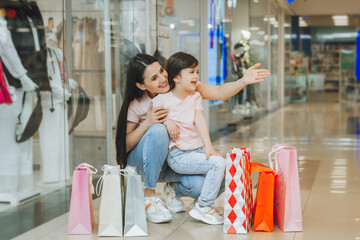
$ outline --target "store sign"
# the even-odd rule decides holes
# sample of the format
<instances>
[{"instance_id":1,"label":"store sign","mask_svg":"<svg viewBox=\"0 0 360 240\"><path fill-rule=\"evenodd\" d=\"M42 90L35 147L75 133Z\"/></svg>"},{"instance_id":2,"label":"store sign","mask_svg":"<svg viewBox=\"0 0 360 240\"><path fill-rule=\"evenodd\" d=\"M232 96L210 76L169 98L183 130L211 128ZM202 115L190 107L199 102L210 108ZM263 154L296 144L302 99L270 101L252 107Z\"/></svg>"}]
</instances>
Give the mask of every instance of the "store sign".
<instances>
[{"instance_id":1,"label":"store sign","mask_svg":"<svg viewBox=\"0 0 360 240\"><path fill-rule=\"evenodd\" d=\"M354 70L355 66L355 51L349 50L342 50L341 53L341 70Z\"/></svg>"},{"instance_id":2,"label":"store sign","mask_svg":"<svg viewBox=\"0 0 360 240\"><path fill-rule=\"evenodd\" d=\"M288 0L289 4L290 4L296 0Z\"/></svg>"},{"instance_id":3,"label":"store sign","mask_svg":"<svg viewBox=\"0 0 360 240\"><path fill-rule=\"evenodd\" d=\"M360 29L357 34L356 43L356 61L355 70L356 78L357 78L359 82L360 80Z\"/></svg>"}]
</instances>

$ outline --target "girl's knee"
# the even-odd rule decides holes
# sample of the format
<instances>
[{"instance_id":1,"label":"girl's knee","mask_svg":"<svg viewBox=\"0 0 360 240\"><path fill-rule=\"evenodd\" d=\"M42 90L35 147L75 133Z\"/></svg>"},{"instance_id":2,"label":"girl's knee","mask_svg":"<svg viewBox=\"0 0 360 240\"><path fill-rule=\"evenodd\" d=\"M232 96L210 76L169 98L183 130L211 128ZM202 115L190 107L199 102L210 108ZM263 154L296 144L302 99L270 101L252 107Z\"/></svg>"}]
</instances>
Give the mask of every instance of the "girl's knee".
<instances>
[{"instance_id":1,"label":"girl's knee","mask_svg":"<svg viewBox=\"0 0 360 240\"><path fill-rule=\"evenodd\" d=\"M212 158L214 165L217 169L224 170L225 170L226 163L225 159L219 156L213 156L210 158Z\"/></svg>"},{"instance_id":2,"label":"girl's knee","mask_svg":"<svg viewBox=\"0 0 360 240\"><path fill-rule=\"evenodd\" d=\"M183 195L194 198L198 198L200 196L204 183L205 177L201 175L189 175L187 176L182 176L180 177L181 181L182 186L183 185L185 192L182 192Z\"/></svg>"}]
</instances>

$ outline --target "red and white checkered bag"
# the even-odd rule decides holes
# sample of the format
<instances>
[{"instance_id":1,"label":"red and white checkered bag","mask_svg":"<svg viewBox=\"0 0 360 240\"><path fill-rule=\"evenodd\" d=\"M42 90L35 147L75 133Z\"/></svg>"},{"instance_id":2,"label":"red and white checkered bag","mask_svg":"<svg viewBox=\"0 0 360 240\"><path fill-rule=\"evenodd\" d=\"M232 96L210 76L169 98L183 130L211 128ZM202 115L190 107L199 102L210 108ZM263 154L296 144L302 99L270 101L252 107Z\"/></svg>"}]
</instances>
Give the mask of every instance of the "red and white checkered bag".
<instances>
[{"instance_id":1,"label":"red and white checkered bag","mask_svg":"<svg viewBox=\"0 0 360 240\"><path fill-rule=\"evenodd\" d=\"M226 156L225 188L224 222L224 233L240 233L247 234L251 228L253 207L252 185L251 180L251 172L248 164L250 161L250 148L232 148Z\"/></svg>"}]
</instances>

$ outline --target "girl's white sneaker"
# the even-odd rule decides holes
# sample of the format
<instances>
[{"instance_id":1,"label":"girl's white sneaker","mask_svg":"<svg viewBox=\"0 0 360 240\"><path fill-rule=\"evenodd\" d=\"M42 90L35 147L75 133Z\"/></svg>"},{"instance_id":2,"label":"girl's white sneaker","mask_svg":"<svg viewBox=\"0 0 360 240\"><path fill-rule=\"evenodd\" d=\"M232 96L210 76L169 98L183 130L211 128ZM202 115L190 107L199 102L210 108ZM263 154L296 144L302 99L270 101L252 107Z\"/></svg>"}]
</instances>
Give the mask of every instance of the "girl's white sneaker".
<instances>
[{"instance_id":1,"label":"girl's white sneaker","mask_svg":"<svg viewBox=\"0 0 360 240\"><path fill-rule=\"evenodd\" d=\"M214 225L219 224L223 224L224 220L224 218L217 213L216 210L211 207L200 207L198 203L199 202L197 202L192 210L189 212L190 216L198 220L205 222L205 223Z\"/></svg>"}]
</instances>

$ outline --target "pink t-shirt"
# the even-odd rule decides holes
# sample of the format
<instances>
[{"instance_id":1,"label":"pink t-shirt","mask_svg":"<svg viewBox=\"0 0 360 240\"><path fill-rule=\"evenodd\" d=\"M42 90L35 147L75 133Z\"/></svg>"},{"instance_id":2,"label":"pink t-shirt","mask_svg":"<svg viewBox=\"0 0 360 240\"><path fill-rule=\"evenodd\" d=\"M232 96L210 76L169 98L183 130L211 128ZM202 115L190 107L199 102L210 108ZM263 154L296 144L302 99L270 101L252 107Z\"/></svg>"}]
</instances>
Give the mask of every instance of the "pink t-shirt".
<instances>
[{"instance_id":1,"label":"pink t-shirt","mask_svg":"<svg viewBox=\"0 0 360 240\"><path fill-rule=\"evenodd\" d=\"M146 118L146 115L150 105L151 99L147 94L145 91L141 99L136 99L131 102L128 109L127 120L135 123L139 123L143 122Z\"/></svg>"},{"instance_id":2,"label":"pink t-shirt","mask_svg":"<svg viewBox=\"0 0 360 240\"><path fill-rule=\"evenodd\" d=\"M175 146L183 150L191 150L204 146L203 142L195 126L195 114L196 110L203 110L202 105L202 97L198 92L194 92L194 94L188 96L183 100L180 99L174 96L172 92L170 92L163 94L159 94L151 100L154 108L162 106L166 109L170 109L167 118L171 120L178 126L180 133L179 137L175 141L171 140L169 147L170 150L174 146Z\"/></svg>"}]
</instances>

